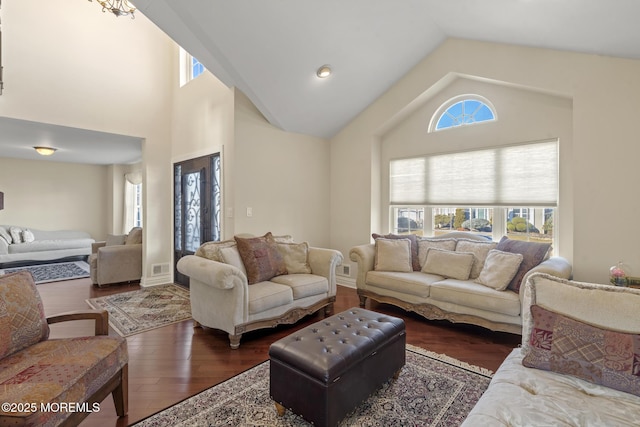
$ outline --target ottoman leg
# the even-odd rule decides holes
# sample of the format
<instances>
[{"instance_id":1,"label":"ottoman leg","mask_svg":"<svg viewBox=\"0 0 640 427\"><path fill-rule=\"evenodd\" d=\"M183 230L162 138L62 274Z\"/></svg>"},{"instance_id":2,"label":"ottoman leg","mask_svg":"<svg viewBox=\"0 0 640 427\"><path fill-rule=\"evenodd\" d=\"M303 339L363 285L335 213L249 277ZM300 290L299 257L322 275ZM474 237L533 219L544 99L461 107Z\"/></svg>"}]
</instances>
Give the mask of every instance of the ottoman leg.
<instances>
[{"instance_id":1,"label":"ottoman leg","mask_svg":"<svg viewBox=\"0 0 640 427\"><path fill-rule=\"evenodd\" d=\"M275 401L276 410L279 417L285 416L284 415L286 411L286 408L280 404L276 402Z\"/></svg>"},{"instance_id":2,"label":"ottoman leg","mask_svg":"<svg viewBox=\"0 0 640 427\"><path fill-rule=\"evenodd\" d=\"M361 308L364 308L365 306L367 297L362 295L359 295L360 305Z\"/></svg>"}]
</instances>

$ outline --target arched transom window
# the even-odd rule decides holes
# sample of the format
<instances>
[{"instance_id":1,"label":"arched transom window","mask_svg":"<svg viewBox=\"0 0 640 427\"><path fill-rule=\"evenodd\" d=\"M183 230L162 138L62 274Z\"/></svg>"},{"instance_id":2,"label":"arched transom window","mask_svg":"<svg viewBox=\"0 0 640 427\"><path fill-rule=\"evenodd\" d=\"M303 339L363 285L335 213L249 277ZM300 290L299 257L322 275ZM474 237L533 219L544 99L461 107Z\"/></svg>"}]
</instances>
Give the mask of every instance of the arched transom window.
<instances>
[{"instance_id":1,"label":"arched transom window","mask_svg":"<svg viewBox=\"0 0 640 427\"><path fill-rule=\"evenodd\" d=\"M494 108L488 100L478 95L463 95L451 99L443 104L436 112L432 118L429 129L430 132L456 127L496 120L497 116Z\"/></svg>"}]
</instances>

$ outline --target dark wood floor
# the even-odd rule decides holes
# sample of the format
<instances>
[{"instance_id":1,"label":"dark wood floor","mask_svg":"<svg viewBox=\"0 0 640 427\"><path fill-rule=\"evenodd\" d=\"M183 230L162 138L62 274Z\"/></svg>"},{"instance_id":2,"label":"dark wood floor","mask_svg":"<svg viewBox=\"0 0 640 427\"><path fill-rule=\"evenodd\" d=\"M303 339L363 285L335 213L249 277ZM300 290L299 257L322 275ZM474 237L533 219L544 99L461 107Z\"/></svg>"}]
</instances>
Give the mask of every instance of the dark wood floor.
<instances>
[{"instance_id":1,"label":"dark wood floor","mask_svg":"<svg viewBox=\"0 0 640 427\"><path fill-rule=\"evenodd\" d=\"M121 419L117 418L111 396L101 403L100 412L91 414L81 425L86 426L123 426L131 424L225 380L268 359L268 347L272 342L285 336L298 329L321 319L321 314L315 314L292 326L280 326L274 329L244 334L239 350L230 350L227 334L220 331L193 327L190 320L129 337L128 342L129 360L129 415ZM367 301L367 308L403 318L406 324L408 343L495 371L505 357L520 341L520 336L504 333L495 333L479 327L453 324L445 321L430 321L392 306ZM88 308L85 299L139 289L139 285L117 285L101 289L94 287L88 278L68 281L38 285L47 315L68 311ZM91 334L94 326L89 322L81 321L74 324L51 325L51 338ZM359 304L355 289L339 286L334 312L340 312Z\"/></svg>"}]
</instances>

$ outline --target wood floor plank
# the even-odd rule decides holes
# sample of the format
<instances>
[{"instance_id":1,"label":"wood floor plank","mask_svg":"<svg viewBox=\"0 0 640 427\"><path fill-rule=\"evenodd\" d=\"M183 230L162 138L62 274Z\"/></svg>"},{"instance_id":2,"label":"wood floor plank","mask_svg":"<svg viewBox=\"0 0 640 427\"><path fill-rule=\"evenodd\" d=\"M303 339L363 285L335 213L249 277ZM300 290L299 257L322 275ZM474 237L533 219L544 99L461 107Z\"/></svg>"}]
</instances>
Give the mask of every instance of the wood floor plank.
<instances>
[{"instance_id":1,"label":"wood floor plank","mask_svg":"<svg viewBox=\"0 0 640 427\"><path fill-rule=\"evenodd\" d=\"M82 426L127 426L240 373L267 359L269 344L297 330L321 319L322 315L318 313L304 319L295 325L281 325L273 329L252 332L243 335L239 350L231 350L226 332L193 327L191 320L170 325L127 338L129 357L129 415L121 419L117 418L113 402L110 396L101 403L100 412L93 413L83 421ZM472 325L453 324L445 321L430 321L395 307L368 301L367 308L383 313L403 318L406 326L408 343L476 365L495 370L510 351L520 343L520 337L512 334L492 332ZM74 280L38 285L47 315L68 311L87 308L86 299L140 289L137 284L114 285L106 288L98 288L92 285L89 279ZM76 322L72 324L52 325L51 338L90 334L94 331L91 322ZM355 289L339 286L335 308L336 313L358 305L359 301ZM117 335L111 329L110 335Z\"/></svg>"}]
</instances>

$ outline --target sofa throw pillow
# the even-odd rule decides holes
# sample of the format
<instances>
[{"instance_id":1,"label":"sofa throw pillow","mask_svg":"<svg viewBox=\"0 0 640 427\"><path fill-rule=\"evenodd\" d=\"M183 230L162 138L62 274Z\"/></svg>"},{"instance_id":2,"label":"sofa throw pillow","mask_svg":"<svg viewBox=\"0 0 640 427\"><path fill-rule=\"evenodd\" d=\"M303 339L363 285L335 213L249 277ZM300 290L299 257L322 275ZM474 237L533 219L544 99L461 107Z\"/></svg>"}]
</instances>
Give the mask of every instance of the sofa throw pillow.
<instances>
[{"instance_id":1,"label":"sofa throw pillow","mask_svg":"<svg viewBox=\"0 0 640 427\"><path fill-rule=\"evenodd\" d=\"M12 240L13 244L22 242L22 238L21 235L22 231L21 227L11 226L9 230Z\"/></svg>"},{"instance_id":2,"label":"sofa throw pillow","mask_svg":"<svg viewBox=\"0 0 640 427\"><path fill-rule=\"evenodd\" d=\"M248 238L234 237L236 241L239 253L247 273L248 284L252 284L268 280L279 275L287 274L285 263L277 248L272 236L270 232L261 237Z\"/></svg>"},{"instance_id":3,"label":"sofa throw pillow","mask_svg":"<svg viewBox=\"0 0 640 427\"><path fill-rule=\"evenodd\" d=\"M531 305L531 311L533 326L529 339L529 346L524 350L523 366L540 369L568 375L596 384L640 396L640 338L640 334L636 334L604 329L571 318L536 305Z\"/></svg>"},{"instance_id":4,"label":"sofa throw pillow","mask_svg":"<svg viewBox=\"0 0 640 427\"><path fill-rule=\"evenodd\" d=\"M379 271L402 272L410 272L414 270L411 262L411 241L408 239L391 239L379 238L375 240L374 266L374 270Z\"/></svg>"},{"instance_id":5,"label":"sofa throw pillow","mask_svg":"<svg viewBox=\"0 0 640 427\"><path fill-rule=\"evenodd\" d=\"M418 240L416 235L412 234L400 235L392 234L382 235L374 233L373 232L372 237L375 240L379 238L392 239L409 239L411 243L411 257L412 267L413 271L421 271L421 266L418 254Z\"/></svg>"},{"instance_id":6,"label":"sofa throw pillow","mask_svg":"<svg viewBox=\"0 0 640 427\"><path fill-rule=\"evenodd\" d=\"M478 241L467 239L458 239L455 250L457 252L463 252L472 253L474 256L474 262L469 279L477 279L479 276L484 266L485 261L488 255L490 250L494 249L497 245L497 242L488 241Z\"/></svg>"},{"instance_id":7,"label":"sofa throw pillow","mask_svg":"<svg viewBox=\"0 0 640 427\"><path fill-rule=\"evenodd\" d=\"M30 229L27 228L22 231L22 241L25 243L31 243L35 241L35 237L33 233Z\"/></svg>"},{"instance_id":8,"label":"sofa throw pillow","mask_svg":"<svg viewBox=\"0 0 640 427\"><path fill-rule=\"evenodd\" d=\"M0 238L2 238L8 244L12 244L13 242L13 240L10 234L5 228L0 226Z\"/></svg>"},{"instance_id":9,"label":"sofa throw pillow","mask_svg":"<svg viewBox=\"0 0 640 427\"><path fill-rule=\"evenodd\" d=\"M227 246L219 248L219 255L223 263L231 265L237 268L247 277L247 272L240 255L237 245Z\"/></svg>"},{"instance_id":10,"label":"sofa throw pillow","mask_svg":"<svg viewBox=\"0 0 640 427\"><path fill-rule=\"evenodd\" d=\"M418 238L418 246L419 262L421 270L425 263L428 250L431 248L435 248L444 250L453 251L457 248L456 247L457 239L447 239L425 238Z\"/></svg>"},{"instance_id":11,"label":"sofa throw pillow","mask_svg":"<svg viewBox=\"0 0 640 427\"><path fill-rule=\"evenodd\" d=\"M429 248L427 254L424 266L422 272L460 280L468 280L474 260L474 255L470 253L459 252L443 250L435 248Z\"/></svg>"},{"instance_id":12,"label":"sofa throw pillow","mask_svg":"<svg viewBox=\"0 0 640 427\"><path fill-rule=\"evenodd\" d=\"M237 244L235 240L227 240L223 241L212 241L203 243L200 247L196 250L195 255L215 261L220 262L224 262L220 253L220 249L226 247L232 246L236 246Z\"/></svg>"},{"instance_id":13,"label":"sofa throw pillow","mask_svg":"<svg viewBox=\"0 0 640 427\"><path fill-rule=\"evenodd\" d=\"M522 280L526 273L534 267L540 264L546 257L551 247L550 243L529 242L513 240L503 236L495 249L507 252L523 254L523 260L516 274L507 288L519 293Z\"/></svg>"},{"instance_id":14,"label":"sofa throw pillow","mask_svg":"<svg viewBox=\"0 0 640 427\"><path fill-rule=\"evenodd\" d=\"M276 243L278 251L283 258L288 274L311 274L312 270L308 261L308 245L307 241L302 243Z\"/></svg>"},{"instance_id":15,"label":"sofa throw pillow","mask_svg":"<svg viewBox=\"0 0 640 427\"><path fill-rule=\"evenodd\" d=\"M520 254L515 254L494 249L489 252L485 261L484 266L476 282L499 291L505 291L507 287L517 272L524 256Z\"/></svg>"}]
</instances>

